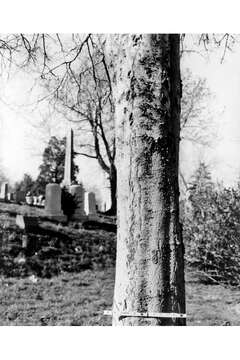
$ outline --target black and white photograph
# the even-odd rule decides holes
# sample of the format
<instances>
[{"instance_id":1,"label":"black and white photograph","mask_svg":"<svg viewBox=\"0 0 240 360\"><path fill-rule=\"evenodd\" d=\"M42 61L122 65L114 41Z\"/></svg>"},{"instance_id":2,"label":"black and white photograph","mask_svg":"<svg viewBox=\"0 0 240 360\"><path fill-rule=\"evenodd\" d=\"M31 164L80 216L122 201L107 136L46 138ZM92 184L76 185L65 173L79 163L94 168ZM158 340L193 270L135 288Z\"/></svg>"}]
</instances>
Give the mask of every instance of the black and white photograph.
<instances>
[{"instance_id":1,"label":"black and white photograph","mask_svg":"<svg viewBox=\"0 0 240 360\"><path fill-rule=\"evenodd\" d=\"M69 31L57 29L50 31L43 26L31 30L10 31L2 28L0 34L0 329L38 329L46 334L50 327L52 334L62 328L80 334L89 329L130 328L140 327L146 334L149 327L168 332L174 344L173 327L183 334L186 328L229 329L240 325L240 125L239 117L240 79L240 32L209 31L202 26L200 31L183 31L159 26L159 31L125 31L123 23L123 31L91 31L91 22L85 32L68 23Z\"/></svg>"},{"instance_id":2,"label":"black and white photograph","mask_svg":"<svg viewBox=\"0 0 240 360\"><path fill-rule=\"evenodd\" d=\"M1 68L1 191L0 214L1 246L0 263L1 285L0 325L72 326L139 325L240 325L240 166L237 160L240 145L238 97L240 92L240 35L227 34L52 34L44 33L20 34L0 34Z\"/></svg>"}]
</instances>

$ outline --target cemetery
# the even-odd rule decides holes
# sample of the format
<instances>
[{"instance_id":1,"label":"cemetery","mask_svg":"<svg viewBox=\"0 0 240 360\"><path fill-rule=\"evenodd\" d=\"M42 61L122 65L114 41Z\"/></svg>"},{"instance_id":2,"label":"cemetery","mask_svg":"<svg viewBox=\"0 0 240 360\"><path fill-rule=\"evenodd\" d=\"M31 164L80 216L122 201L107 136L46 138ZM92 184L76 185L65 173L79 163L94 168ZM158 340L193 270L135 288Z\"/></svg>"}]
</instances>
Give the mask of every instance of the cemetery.
<instances>
[{"instance_id":1,"label":"cemetery","mask_svg":"<svg viewBox=\"0 0 240 360\"><path fill-rule=\"evenodd\" d=\"M62 211L60 195L61 187L56 184L49 184L46 190L46 203L45 207L30 205L22 198L21 205L6 197L0 203L0 235L1 243L0 266L1 297L0 314L0 325L69 325L73 326L90 325L106 326L111 324L111 319L103 314L105 310L111 308L113 295L116 251L116 229L106 225L114 225L114 219L97 213L94 203L94 195L86 193L82 195L82 185L70 185L71 194L77 194L79 202L74 214L69 221ZM239 316L239 299L240 291L235 288L227 288L219 283L212 283L205 276L200 277L193 271L188 268L186 276L186 284L189 325L240 325ZM98 224L97 229L88 229L83 224L92 219ZM2 184L2 194L6 193L7 184Z\"/></svg>"},{"instance_id":2,"label":"cemetery","mask_svg":"<svg viewBox=\"0 0 240 360\"><path fill-rule=\"evenodd\" d=\"M1 187L1 199L6 208L0 208L1 217L0 222L4 230L1 234L1 271L2 275L14 276L18 274L28 276L34 274L43 277L50 277L58 274L65 270L72 272L83 269L113 265L115 259L116 243L115 235L116 229L115 218L97 213L95 195L94 193L85 192L82 184L72 184L73 146L73 133L71 129L66 146L64 177L63 184L51 183L46 185L44 208L38 201L29 201L30 194L25 194L25 201L17 202L19 195L8 199L8 185L5 181ZM62 207L62 189L63 185L72 199L70 215L63 212ZM99 230L98 236L92 236L84 227L91 228L92 221ZM7 215L10 216L9 224L5 219ZM16 267L16 263L20 263L20 270ZM109 235L101 235L110 230ZM50 258L52 263L48 264ZM46 268L50 266L50 271Z\"/></svg>"},{"instance_id":3,"label":"cemetery","mask_svg":"<svg viewBox=\"0 0 240 360\"><path fill-rule=\"evenodd\" d=\"M112 305L115 272L116 242L116 233L103 230L86 230L73 223L68 226L36 216L30 216L16 215L16 209L11 208L11 204L6 204L0 203L0 224L1 244L0 267L1 300L0 309L0 325L36 325L40 326L55 325L81 326L86 325L107 326L111 325L110 317L104 315L104 311L110 309ZM188 267L186 275L186 284L188 319L188 325L240 325L239 316L239 300L240 292L238 288L229 288L217 283L212 283L205 277L201 278Z\"/></svg>"},{"instance_id":4,"label":"cemetery","mask_svg":"<svg viewBox=\"0 0 240 360\"><path fill-rule=\"evenodd\" d=\"M42 281L67 274L81 274L85 271L95 271L103 273L103 269L114 268L116 253L116 230L115 217L109 217L102 212L98 213L94 192L86 192L81 184L73 184L71 175L73 162L73 131L70 130L66 145L64 177L62 184L52 183L46 185L45 196L33 196L29 193L24 194L21 190L14 193L8 193L8 183L4 182L1 185L0 210L0 238L1 242L0 265L0 275L7 279L18 278L31 283ZM70 213L64 214L62 207L62 192L63 186L72 200ZM9 313L1 325L8 323L13 316ZM71 325L81 325L82 320L78 323L72 318ZM14 319L24 324L26 320ZM44 323L43 317L40 316L40 324ZM88 285L85 281L81 283ZM91 228L96 230L87 230Z\"/></svg>"},{"instance_id":5,"label":"cemetery","mask_svg":"<svg viewBox=\"0 0 240 360\"><path fill-rule=\"evenodd\" d=\"M1 139L4 150L0 158L0 326L15 325L57 326L162 325L219 326L240 325L240 181L236 158L238 138L229 140L237 131L237 114L232 113L232 123L225 120L229 117L215 101L207 82L211 80L217 93L220 74L212 71L216 55L210 67L203 62L198 73L193 58L200 46L203 53L210 44L209 36L196 36L194 46L180 34L132 34L104 36L91 34L57 35L33 34L31 39L27 35L9 34L4 41L19 47L19 73L30 64L34 69L31 82L37 82L35 105L29 105L25 95L22 107L28 116L34 114L32 122L15 114L12 119L5 114ZM219 52L223 41L228 41L222 56L227 56L226 49L234 45L233 38L227 34L219 38L213 33L211 46ZM217 135L219 129L223 140L227 132L230 137L221 142ZM207 68L209 72L206 77L202 75ZM181 49L181 40L187 48ZM188 49L190 43L196 52ZM8 85L15 91L10 79ZM219 119L220 125L216 126L215 119ZM226 72L232 67L226 64ZM223 102L222 92L218 98ZM27 113L27 105L32 112Z\"/></svg>"}]
</instances>

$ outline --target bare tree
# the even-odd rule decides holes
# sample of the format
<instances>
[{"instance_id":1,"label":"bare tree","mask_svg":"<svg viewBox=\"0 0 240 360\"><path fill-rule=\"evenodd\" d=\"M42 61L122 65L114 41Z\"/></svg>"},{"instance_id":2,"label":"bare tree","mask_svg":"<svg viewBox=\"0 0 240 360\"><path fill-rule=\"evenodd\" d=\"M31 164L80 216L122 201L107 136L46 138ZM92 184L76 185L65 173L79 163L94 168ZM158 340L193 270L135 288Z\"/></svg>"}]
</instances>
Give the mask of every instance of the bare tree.
<instances>
[{"instance_id":1,"label":"bare tree","mask_svg":"<svg viewBox=\"0 0 240 360\"><path fill-rule=\"evenodd\" d=\"M79 151L80 155L96 159L101 167L108 175L110 184L112 204L111 212L116 213L116 181L117 173L115 163L115 157L116 153L114 131L114 106L112 100L112 90L110 70L107 63L101 36L86 34L73 34L66 37L58 34L34 34L30 35L18 34L5 36L2 44L8 49L7 58L12 64L12 53L19 47L25 54L24 61L21 62L21 67L32 63L37 67L43 79L51 79L49 89L50 93L42 97L49 101L49 96L53 97L52 104L59 110L64 112L65 117L78 122L82 130L91 135L91 141L84 144L85 151ZM201 80L196 83L191 83L189 88L189 83L184 84L183 95L183 115L181 121L182 139L204 143L209 142L204 131L207 125L207 120L199 122L196 113L199 109L205 86L204 82ZM194 38L208 50L212 42L215 47L224 47L223 58L227 49L231 49L235 38L228 34L216 35L202 34ZM190 49L182 48L182 52L197 51ZM185 35L181 35L181 44L184 44ZM76 116L68 114L72 111ZM59 108L59 100L62 108Z\"/></svg>"},{"instance_id":2,"label":"bare tree","mask_svg":"<svg viewBox=\"0 0 240 360\"><path fill-rule=\"evenodd\" d=\"M209 101L212 97L211 93L207 85L206 79L192 76L193 75L188 68L186 71L182 73L182 83L183 83L181 107L181 140L185 141L189 141L195 143L206 146L210 146L216 136L216 127L214 127L213 120L209 110Z\"/></svg>"},{"instance_id":3,"label":"bare tree","mask_svg":"<svg viewBox=\"0 0 240 360\"><path fill-rule=\"evenodd\" d=\"M52 100L53 105L57 111L63 112L64 116L78 125L79 129L86 134L90 134L90 136L85 136L84 144L81 144L82 150L77 152L78 155L89 157L97 160L101 168L107 173L110 184L111 198L111 208L108 212L112 214L116 213L117 202L116 195L117 172L115 164L115 158L116 152L114 126L114 106L112 98L112 91L111 78L103 49L100 42L95 40L90 36L86 45L87 52L73 65L67 67L65 72L57 78L52 76L48 77L48 87L50 90L54 89Z\"/></svg>"},{"instance_id":4,"label":"bare tree","mask_svg":"<svg viewBox=\"0 0 240 360\"><path fill-rule=\"evenodd\" d=\"M117 172L115 164L115 156L116 152L114 126L114 105L112 99L112 88L109 70L100 36L88 34L74 34L70 37L61 36L57 34L50 36L46 34L39 34L38 41L42 40L42 45L35 51L34 56L42 59L38 64L38 71L40 71L42 82L44 85L44 94L39 97L38 105L43 101L65 116L64 118L75 123L81 131L88 135L84 137L84 143L79 145L82 149L75 154L92 158L97 160L100 166L108 175L110 185L111 199L111 207L108 213L115 214L117 203L116 192ZM31 59L34 63L35 58Z\"/></svg>"},{"instance_id":5,"label":"bare tree","mask_svg":"<svg viewBox=\"0 0 240 360\"><path fill-rule=\"evenodd\" d=\"M182 72L182 88L181 111L181 117L180 121L181 127L180 135L181 141L180 146L184 147L188 141L193 147L198 146L202 148L212 147L218 138L217 133L218 128L217 123L214 118L218 116L218 114L212 114L210 105L214 97L208 88L206 79L194 76L190 70L188 69ZM180 185L181 189L187 190L188 186L183 169L180 167Z\"/></svg>"}]
</instances>

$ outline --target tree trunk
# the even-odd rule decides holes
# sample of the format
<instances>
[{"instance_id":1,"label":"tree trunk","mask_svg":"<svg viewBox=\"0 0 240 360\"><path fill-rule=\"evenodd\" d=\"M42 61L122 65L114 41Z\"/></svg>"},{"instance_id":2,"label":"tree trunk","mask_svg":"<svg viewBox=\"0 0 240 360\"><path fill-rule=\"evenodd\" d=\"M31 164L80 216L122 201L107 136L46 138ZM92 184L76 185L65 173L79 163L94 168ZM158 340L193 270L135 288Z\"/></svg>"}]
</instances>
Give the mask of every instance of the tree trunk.
<instances>
[{"instance_id":1,"label":"tree trunk","mask_svg":"<svg viewBox=\"0 0 240 360\"><path fill-rule=\"evenodd\" d=\"M110 215L116 215L117 209L117 170L114 164L113 163L110 167L109 179L110 185L111 203L111 208L106 212Z\"/></svg>"},{"instance_id":2,"label":"tree trunk","mask_svg":"<svg viewBox=\"0 0 240 360\"><path fill-rule=\"evenodd\" d=\"M118 182L118 216L117 257L113 315L113 325L185 325L185 319L168 319L133 317L118 318L122 312L133 313L153 312L158 313L169 312L185 313L185 296L183 246L179 216L179 196L178 173L179 149L181 81L180 76L179 35L170 34L146 35L117 35L109 38L115 64L114 85L113 89L116 107L116 131Z\"/></svg>"}]
</instances>

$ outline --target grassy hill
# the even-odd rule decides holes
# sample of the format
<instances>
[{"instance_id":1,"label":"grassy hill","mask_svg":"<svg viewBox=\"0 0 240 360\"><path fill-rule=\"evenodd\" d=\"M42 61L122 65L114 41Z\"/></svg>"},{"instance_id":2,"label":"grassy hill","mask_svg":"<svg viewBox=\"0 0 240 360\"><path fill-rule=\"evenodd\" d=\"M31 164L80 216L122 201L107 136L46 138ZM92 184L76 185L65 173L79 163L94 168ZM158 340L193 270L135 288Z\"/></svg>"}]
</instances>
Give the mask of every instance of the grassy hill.
<instances>
[{"instance_id":1,"label":"grassy hill","mask_svg":"<svg viewBox=\"0 0 240 360\"><path fill-rule=\"evenodd\" d=\"M44 220L40 221L39 226L33 233L28 234L30 240L34 246L30 247L27 253L22 253L21 241L22 233L15 225L15 215L24 209L20 207L0 204L0 228L1 244L0 279L0 325L70 325L74 326L87 325L111 325L111 317L103 316L103 311L111 309L113 296L114 282L114 272L116 237L114 233L101 230L85 230L75 224L69 226L57 225ZM202 283L197 273L187 268L186 277L186 290L188 325L240 325L240 288L226 287L217 284L211 285ZM32 216L35 209L26 207L23 212L31 211Z\"/></svg>"}]
</instances>

